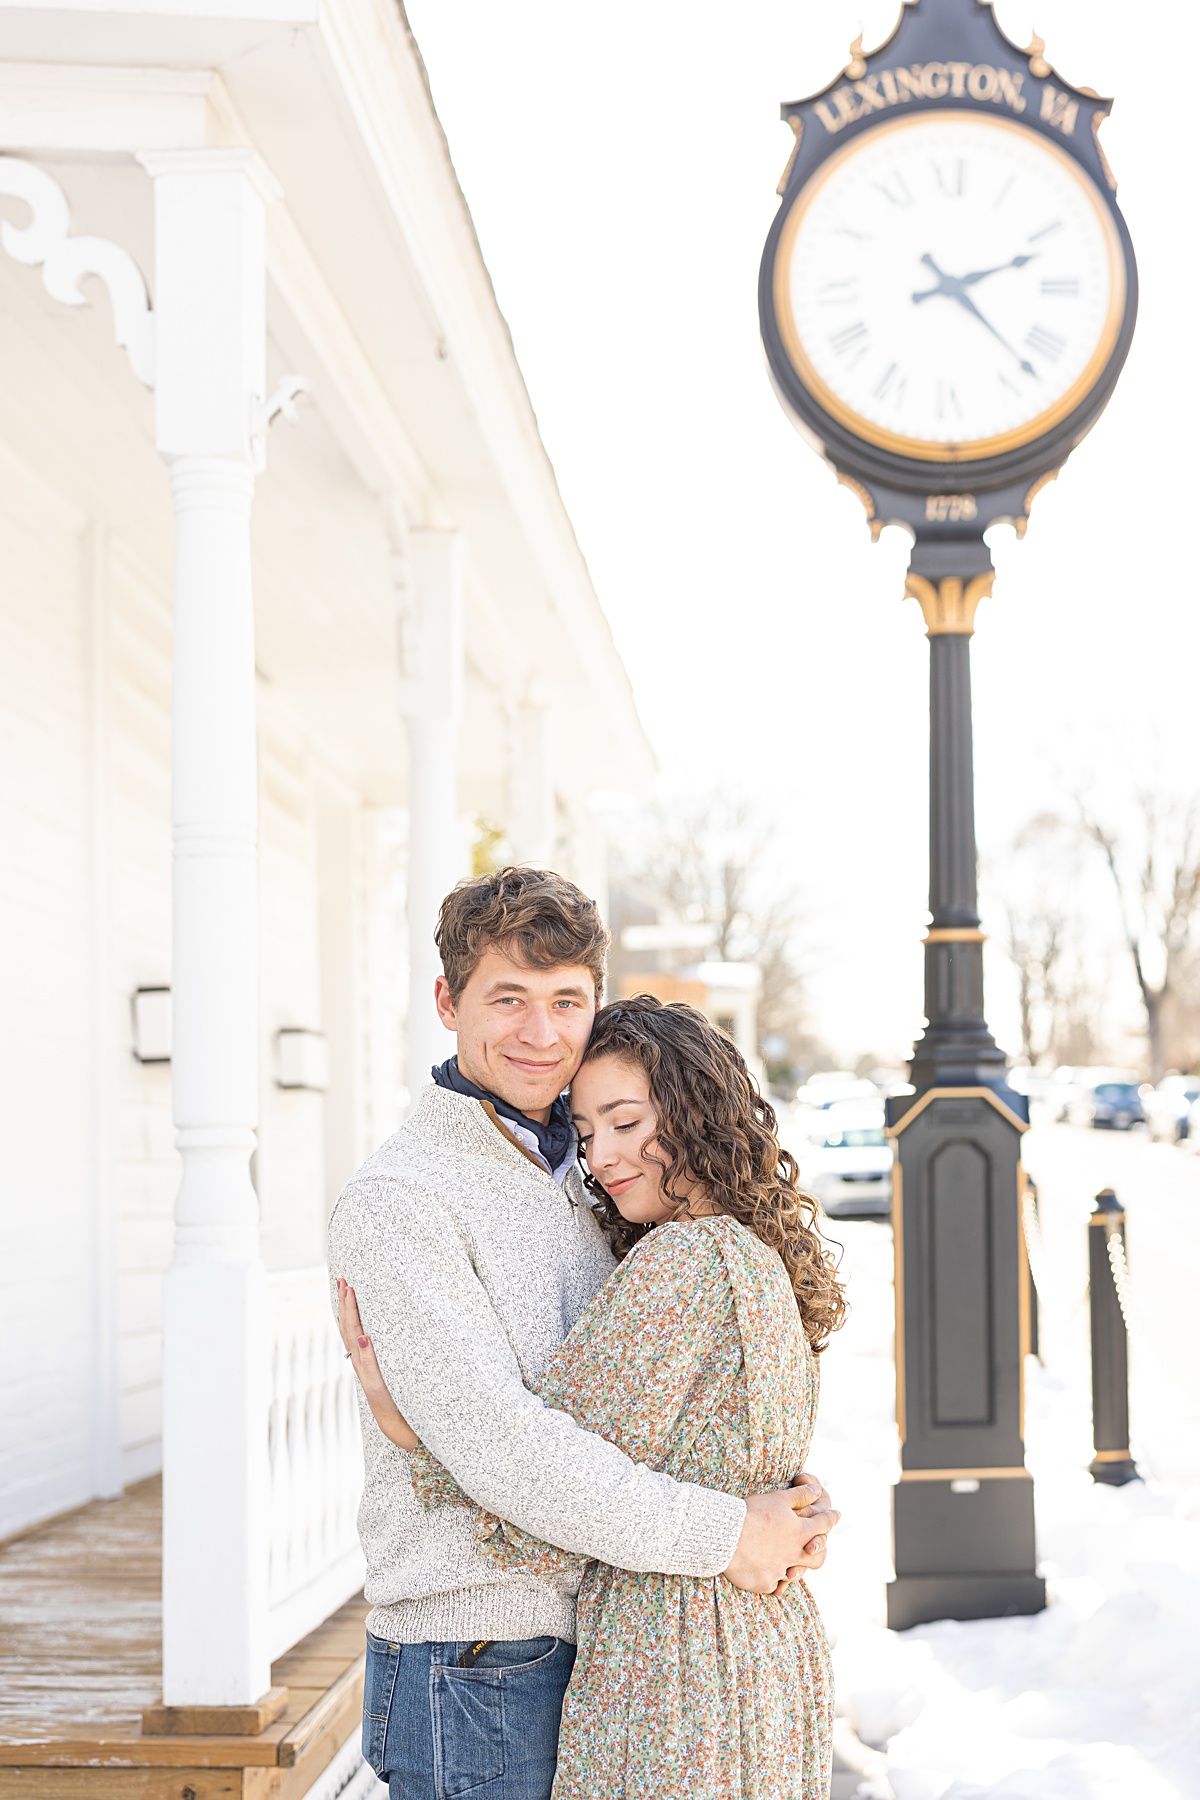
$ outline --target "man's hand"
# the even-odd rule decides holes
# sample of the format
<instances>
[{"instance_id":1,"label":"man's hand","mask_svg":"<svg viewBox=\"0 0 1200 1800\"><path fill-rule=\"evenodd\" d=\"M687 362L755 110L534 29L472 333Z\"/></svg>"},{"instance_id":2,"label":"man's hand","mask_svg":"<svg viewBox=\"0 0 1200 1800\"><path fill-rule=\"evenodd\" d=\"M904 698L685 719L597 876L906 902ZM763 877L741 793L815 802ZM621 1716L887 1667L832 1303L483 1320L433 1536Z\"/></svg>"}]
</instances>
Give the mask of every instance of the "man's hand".
<instances>
[{"instance_id":1,"label":"man's hand","mask_svg":"<svg viewBox=\"0 0 1200 1800\"><path fill-rule=\"evenodd\" d=\"M750 1497L746 1503L746 1516L734 1555L723 1575L734 1585L748 1591L766 1594L782 1594L788 1581L808 1567L819 1567L824 1558L824 1532L835 1515L822 1513L813 1518L803 1516L816 1505L823 1492L819 1485L794 1486L785 1490Z\"/></svg>"}]
</instances>

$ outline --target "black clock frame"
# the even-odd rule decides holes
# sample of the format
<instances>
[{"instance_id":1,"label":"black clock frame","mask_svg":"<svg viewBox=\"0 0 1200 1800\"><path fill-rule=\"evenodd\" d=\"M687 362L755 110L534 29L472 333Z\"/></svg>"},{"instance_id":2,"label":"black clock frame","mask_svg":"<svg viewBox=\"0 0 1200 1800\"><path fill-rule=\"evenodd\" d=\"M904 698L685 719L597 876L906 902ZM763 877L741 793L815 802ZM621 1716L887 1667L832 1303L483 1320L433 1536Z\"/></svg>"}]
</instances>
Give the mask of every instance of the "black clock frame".
<instances>
[{"instance_id":1,"label":"black clock frame","mask_svg":"<svg viewBox=\"0 0 1200 1800\"><path fill-rule=\"evenodd\" d=\"M1099 144L1098 129L1112 102L1064 82L1043 58L1040 40L1020 51L1001 30L987 0L909 0L890 38L870 55L857 54L844 72L819 93L780 108L797 141L780 189L783 200L765 243L759 281L760 325L770 376L784 408L837 471L862 487L875 534L884 524L906 524L923 543L978 540L991 524L1010 520L1023 532L1035 484L1059 468L1100 416L1112 393L1131 345L1138 303L1137 269L1129 231L1115 198L1115 183ZM1126 265L1125 311L1112 352L1091 389L1069 415L1041 436L1020 447L980 460L925 460L884 450L859 436L825 410L797 372L782 339L775 303L776 260L786 221L814 174L846 144L901 116L932 115L949 110L1004 119L1052 143L1085 170L1113 221ZM914 69L939 93L912 92ZM970 497L967 509L951 503Z\"/></svg>"}]
</instances>

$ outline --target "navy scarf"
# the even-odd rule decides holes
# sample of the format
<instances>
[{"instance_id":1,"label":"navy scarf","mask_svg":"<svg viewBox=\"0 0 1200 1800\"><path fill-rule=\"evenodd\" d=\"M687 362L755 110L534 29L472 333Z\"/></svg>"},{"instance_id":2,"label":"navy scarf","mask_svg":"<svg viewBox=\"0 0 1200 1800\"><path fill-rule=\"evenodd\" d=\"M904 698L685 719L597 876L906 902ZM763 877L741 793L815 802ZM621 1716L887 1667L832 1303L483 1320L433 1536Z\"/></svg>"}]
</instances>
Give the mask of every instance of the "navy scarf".
<instances>
[{"instance_id":1,"label":"navy scarf","mask_svg":"<svg viewBox=\"0 0 1200 1800\"><path fill-rule=\"evenodd\" d=\"M479 1087L463 1075L456 1055L431 1070L433 1079L438 1086L488 1103L500 1117L534 1134L540 1151L551 1171L557 1171L573 1149L575 1132L565 1101L560 1096L554 1101L548 1122L543 1124L529 1118L507 1102Z\"/></svg>"}]
</instances>

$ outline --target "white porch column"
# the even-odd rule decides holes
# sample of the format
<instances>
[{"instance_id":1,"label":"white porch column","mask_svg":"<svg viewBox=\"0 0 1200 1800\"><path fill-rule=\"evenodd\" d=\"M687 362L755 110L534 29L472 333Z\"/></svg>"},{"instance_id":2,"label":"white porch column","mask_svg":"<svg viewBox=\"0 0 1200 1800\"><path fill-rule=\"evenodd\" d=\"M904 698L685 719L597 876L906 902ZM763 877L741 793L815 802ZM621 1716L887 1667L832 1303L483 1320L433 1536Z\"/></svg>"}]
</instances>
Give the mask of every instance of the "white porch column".
<instances>
[{"instance_id":1,"label":"white porch column","mask_svg":"<svg viewBox=\"0 0 1200 1800\"><path fill-rule=\"evenodd\" d=\"M431 1066L453 1052L453 1043L437 1019L433 997L434 980L442 970L432 936L444 894L467 872L464 837L458 812L457 743L462 701L464 644L463 547L461 536L453 531L414 531L407 537L414 629L400 684L400 707L407 726L410 765L408 890L409 1002L407 1037L407 1086L413 1099L428 1082Z\"/></svg>"},{"instance_id":2,"label":"white porch column","mask_svg":"<svg viewBox=\"0 0 1200 1800\"><path fill-rule=\"evenodd\" d=\"M145 154L141 159L155 181L158 447L170 470L176 518L173 678L173 1102L183 1177L176 1205L174 1254L164 1294L164 1701L169 1705L247 1705L270 1688L267 1636L268 1479L264 1271L258 1245L258 1205L249 1170L258 1117L257 820L254 626L251 580L250 514L255 478L252 409L263 397L265 342L264 194L251 151L226 148Z\"/></svg>"},{"instance_id":3,"label":"white porch column","mask_svg":"<svg viewBox=\"0 0 1200 1800\"><path fill-rule=\"evenodd\" d=\"M516 758L512 776L511 817L509 831L515 861L542 867L552 867L556 853L557 833L551 707L540 687L534 686L518 708L516 727Z\"/></svg>"}]
</instances>

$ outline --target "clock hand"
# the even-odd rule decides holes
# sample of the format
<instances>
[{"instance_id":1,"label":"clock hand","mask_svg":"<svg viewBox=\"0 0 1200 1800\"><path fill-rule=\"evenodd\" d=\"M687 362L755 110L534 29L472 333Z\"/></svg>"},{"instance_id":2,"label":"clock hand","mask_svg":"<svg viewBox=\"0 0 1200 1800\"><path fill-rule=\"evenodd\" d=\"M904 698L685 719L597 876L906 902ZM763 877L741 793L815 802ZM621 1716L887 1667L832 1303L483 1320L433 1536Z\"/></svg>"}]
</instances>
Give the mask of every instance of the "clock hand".
<instances>
[{"instance_id":1,"label":"clock hand","mask_svg":"<svg viewBox=\"0 0 1200 1800\"><path fill-rule=\"evenodd\" d=\"M938 278L938 287L912 293L912 302L916 304L936 295L943 295L952 299L975 317L984 327L1018 362L1023 372L1037 380L1037 372L985 317L965 290L967 281L976 281L1001 270L976 271L972 276L957 278L946 274L938 266L932 255L926 251L920 259ZM1002 266L1022 266L1030 257L1013 258L1012 264Z\"/></svg>"},{"instance_id":2,"label":"clock hand","mask_svg":"<svg viewBox=\"0 0 1200 1800\"><path fill-rule=\"evenodd\" d=\"M975 284L988 277L1011 268L1020 268L1035 259L1036 253L1015 256L1008 263L989 269L973 271L960 278L960 285L964 287Z\"/></svg>"},{"instance_id":3,"label":"clock hand","mask_svg":"<svg viewBox=\"0 0 1200 1800\"><path fill-rule=\"evenodd\" d=\"M1005 264L988 269L973 271L961 277L949 276L940 271L933 258L927 253L920 259L938 275L940 283L937 287L914 293L911 298L915 304L940 294L956 297L958 290L975 284L997 273L1024 266L1035 258L1036 253L1018 255Z\"/></svg>"},{"instance_id":4,"label":"clock hand","mask_svg":"<svg viewBox=\"0 0 1200 1800\"><path fill-rule=\"evenodd\" d=\"M1038 380L1037 372L1031 363L1021 357L1019 353L986 318L968 295L960 290L952 290L951 295L961 306L975 317L985 328L1018 362L1023 372Z\"/></svg>"}]
</instances>

